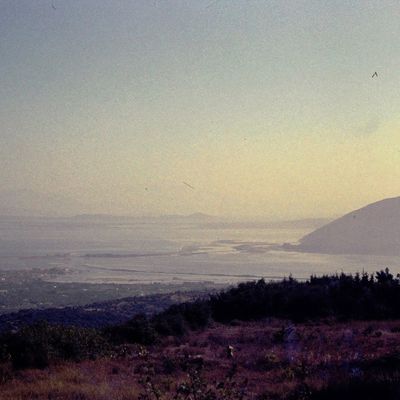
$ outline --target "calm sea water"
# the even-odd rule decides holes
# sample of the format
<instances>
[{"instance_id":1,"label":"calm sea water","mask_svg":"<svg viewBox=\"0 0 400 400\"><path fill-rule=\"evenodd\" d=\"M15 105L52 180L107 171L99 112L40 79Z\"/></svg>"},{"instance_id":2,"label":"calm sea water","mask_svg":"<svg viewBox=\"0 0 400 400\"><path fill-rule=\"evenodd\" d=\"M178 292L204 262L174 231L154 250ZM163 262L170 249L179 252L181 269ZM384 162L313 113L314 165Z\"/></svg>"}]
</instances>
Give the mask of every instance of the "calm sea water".
<instances>
[{"instance_id":1,"label":"calm sea water","mask_svg":"<svg viewBox=\"0 0 400 400\"><path fill-rule=\"evenodd\" d=\"M239 224L161 220L94 220L90 219L0 218L0 270L12 270L42 268L60 268L65 272L53 279L58 281L99 283L106 282L131 283L203 281L221 283L229 283L260 278L272 279L292 275L297 278L305 278L313 274L365 271L372 272L388 266L393 272L400 272L400 257L310 254L281 251L279 245L286 242L295 242L314 228L281 227L258 224Z\"/></svg>"}]
</instances>

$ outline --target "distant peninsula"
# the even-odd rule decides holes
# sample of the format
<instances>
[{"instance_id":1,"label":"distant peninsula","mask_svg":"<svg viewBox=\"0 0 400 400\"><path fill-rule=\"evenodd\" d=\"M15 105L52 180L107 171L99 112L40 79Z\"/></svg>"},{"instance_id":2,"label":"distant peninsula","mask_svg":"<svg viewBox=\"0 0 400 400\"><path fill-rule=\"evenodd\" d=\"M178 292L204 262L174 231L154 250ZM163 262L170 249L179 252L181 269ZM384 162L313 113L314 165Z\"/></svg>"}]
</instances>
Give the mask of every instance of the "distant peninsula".
<instances>
[{"instance_id":1,"label":"distant peninsula","mask_svg":"<svg viewBox=\"0 0 400 400\"><path fill-rule=\"evenodd\" d=\"M400 197L395 197L376 202L349 213L321 227L301 238L298 245L284 245L289 250L305 252L335 254L362 254L396 256L400 254Z\"/></svg>"}]
</instances>

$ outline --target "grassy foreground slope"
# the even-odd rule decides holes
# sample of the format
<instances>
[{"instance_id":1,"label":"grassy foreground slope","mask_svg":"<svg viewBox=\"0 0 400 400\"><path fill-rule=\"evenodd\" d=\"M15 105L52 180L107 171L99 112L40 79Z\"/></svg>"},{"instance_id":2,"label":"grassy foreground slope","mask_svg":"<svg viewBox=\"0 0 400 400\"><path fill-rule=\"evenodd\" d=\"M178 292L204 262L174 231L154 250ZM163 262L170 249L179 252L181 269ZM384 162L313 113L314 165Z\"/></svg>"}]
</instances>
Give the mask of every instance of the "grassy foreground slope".
<instances>
[{"instance_id":1,"label":"grassy foreground slope","mask_svg":"<svg viewBox=\"0 0 400 400\"><path fill-rule=\"evenodd\" d=\"M55 326L40 324L3 335L0 340L0 399L149 399L195 399L199 400L228 399L358 399L398 399L400 395L400 280L385 270L374 275L315 277L304 283L289 279L277 283L251 282L212 296L208 299L177 305L151 317L137 316L128 323L103 330Z\"/></svg>"},{"instance_id":2,"label":"grassy foreground slope","mask_svg":"<svg viewBox=\"0 0 400 400\"><path fill-rule=\"evenodd\" d=\"M0 400L37 399L101 400L168 399L228 400L245 399L294 399L398 399L400 388L399 376L400 372L400 321L365 321L334 323L292 323L280 320L269 320L252 322L238 322L232 325L215 324L207 329L191 333L179 338L169 337L152 346L123 345L113 354L93 360L55 363L44 369L27 369L15 372L3 365L3 382L0 387ZM233 347L233 358L228 355L227 346Z\"/></svg>"}]
</instances>

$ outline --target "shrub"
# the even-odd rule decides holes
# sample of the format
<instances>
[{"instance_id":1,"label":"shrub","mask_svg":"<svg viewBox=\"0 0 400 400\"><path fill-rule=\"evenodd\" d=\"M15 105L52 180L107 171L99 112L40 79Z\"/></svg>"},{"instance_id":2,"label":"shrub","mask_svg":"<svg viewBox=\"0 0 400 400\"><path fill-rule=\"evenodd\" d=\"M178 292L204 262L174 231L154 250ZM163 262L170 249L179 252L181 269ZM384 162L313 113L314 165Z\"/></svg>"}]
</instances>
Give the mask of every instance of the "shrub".
<instances>
[{"instance_id":1,"label":"shrub","mask_svg":"<svg viewBox=\"0 0 400 400\"><path fill-rule=\"evenodd\" d=\"M52 326L43 321L39 323L21 328L18 332L5 334L0 339L1 347L7 351L7 357L11 359L12 364L16 369L33 368L46 368L49 364L50 360L72 360L77 361L83 359L92 358L104 354L108 351L109 347L106 341L95 330L75 327Z\"/></svg>"},{"instance_id":2,"label":"shrub","mask_svg":"<svg viewBox=\"0 0 400 400\"><path fill-rule=\"evenodd\" d=\"M122 325L109 327L104 330L105 336L113 343L137 343L147 345L154 343L157 337L157 333L152 322L143 314L139 314L133 318L133 319Z\"/></svg>"}]
</instances>

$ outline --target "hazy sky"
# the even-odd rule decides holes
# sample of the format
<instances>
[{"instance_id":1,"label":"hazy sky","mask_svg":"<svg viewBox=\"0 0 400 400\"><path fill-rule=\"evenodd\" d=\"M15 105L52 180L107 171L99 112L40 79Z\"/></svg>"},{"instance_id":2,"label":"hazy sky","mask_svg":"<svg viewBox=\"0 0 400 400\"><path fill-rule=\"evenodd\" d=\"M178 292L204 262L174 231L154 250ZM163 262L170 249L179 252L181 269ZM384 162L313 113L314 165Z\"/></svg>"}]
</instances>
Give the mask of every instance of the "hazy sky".
<instances>
[{"instance_id":1,"label":"hazy sky","mask_svg":"<svg viewBox=\"0 0 400 400\"><path fill-rule=\"evenodd\" d=\"M0 192L23 189L71 198L84 205L81 212L132 214L201 212L229 215L259 215L283 218L337 215L376 200L400 195L400 3L396 1L366 1L170 0L119 1L115 0L0 0ZM371 78L375 70L379 77Z\"/></svg>"}]
</instances>

